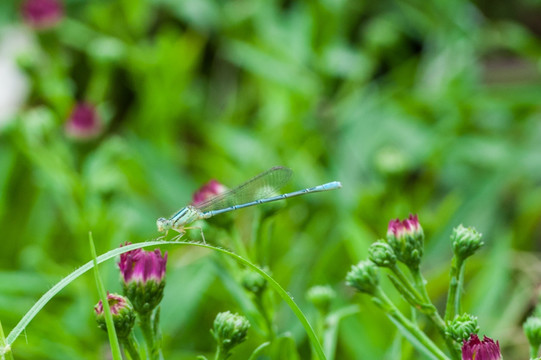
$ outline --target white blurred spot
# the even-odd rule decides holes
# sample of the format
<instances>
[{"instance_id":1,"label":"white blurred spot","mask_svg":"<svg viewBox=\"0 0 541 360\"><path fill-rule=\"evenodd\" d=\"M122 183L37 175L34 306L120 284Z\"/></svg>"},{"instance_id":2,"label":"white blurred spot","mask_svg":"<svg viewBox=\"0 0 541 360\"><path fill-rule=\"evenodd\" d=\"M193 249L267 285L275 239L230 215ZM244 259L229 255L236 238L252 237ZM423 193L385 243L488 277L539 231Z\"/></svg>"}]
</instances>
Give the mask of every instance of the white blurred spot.
<instances>
[{"instance_id":1,"label":"white blurred spot","mask_svg":"<svg viewBox=\"0 0 541 360\"><path fill-rule=\"evenodd\" d=\"M21 69L17 66L17 57L33 48L33 41L32 36L28 31L21 27L12 26L0 29L0 129L2 129L16 114L23 105L27 97L30 90L30 84L29 80Z\"/></svg>"}]
</instances>

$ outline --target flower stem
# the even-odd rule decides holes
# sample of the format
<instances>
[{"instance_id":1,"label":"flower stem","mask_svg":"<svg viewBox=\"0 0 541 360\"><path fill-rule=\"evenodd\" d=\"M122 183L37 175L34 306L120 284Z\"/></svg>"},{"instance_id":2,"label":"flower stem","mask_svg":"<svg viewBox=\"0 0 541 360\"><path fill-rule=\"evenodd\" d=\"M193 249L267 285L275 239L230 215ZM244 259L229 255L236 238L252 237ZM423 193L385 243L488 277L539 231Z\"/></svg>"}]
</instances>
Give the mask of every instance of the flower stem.
<instances>
[{"instance_id":1,"label":"flower stem","mask_svg":"<svg viewBox=\"0 0 541 360\"><path fill-rule=\"evenodd\" d=\"M264 320L265 324L267 328L267 339L268 341L272 341L275 337L276 335L274 331L273 325L267 310L263 303L262 293L261 295L256 296L254 301L256 306Z\"/></svg>"},{"instance_id":2,"label":"flower stem","mask_svg":"<svg viewBox=\"0 0 541 360\"><path fill-rule=\"evenodd\" d=\"M158 354L155 344L154 333L152 328L151 315L151 311L143 314L139 313L139 324L143 334L147 348L148 356L151 360L157 360L158 358L157 354Z\"/></svg>"},{"instance_id":3,"label":"flower stem","mask_svg":"<svg viewBox=\"0 0 541 360\"><path fill-rule=\"evenodd\" d=\"M410 280L405 275L396 264L389 268L407 290L413 295L418 302L422 302L423 300L422 296L419 293L411 284Z\"/></svg>"},{"instance_id":4,"label":"flower stem","mask_svg":"<svg viewBox=\"0 0 541 360\"><path fill-rule=\"evenodd\" d=\"M460 259L455 255L452 259L451 267L450 272L450 279L448 295L446 307L445 317L445 321L451 321L456 315L460 314L460 297L458 291L461 286L463 277L464 261Z\"/></svg>"},{"instance_id":5,"label":"flower stem","mask_svg":"<svg viewBox=\"0 0 541 360\"><path fill-rule=\"evenodd\" d=\"M441 360L449 360L449 358L428 338L426 334L419 329L417 325L408 320L400 311L387 297L380 287L378 287L374 296L378 301L375 302L386 312L389 317L399 328L402 332L404 336L414 344L417 344L419 349L423 351L433 358Z\"/></svg>"},{"instance_id":6,"label":"flower stem","mask_svg":"<svg viewBox=\"0 0 541 360\"><path fill-rule=\"evenodd\" d=\"M134 336L132 332L128 337L123 340L123 344L125 349L129 353L132 360L139 360L141 359L138 351L138 345Z\"/></svg>"},{"instance_id":7,"label":"flower stem","mask_svg":"<svg viewBox=\"0 0 541 360\"><path fill-rule=\"evenodd\" d=\"M445 330L445 322L437 311L436 307L432 305L431 301L428 294L426 287L426 282L419 269L415 271L411 271L415 281L416 287L420 292L424 303L430 305L424 313L426 314L437 328L440 334L444 340L449 351L450 351L452 359L460 359L460 354L454 342L451 338L446 335Z\"/></svg>"},{"instance_id":8,"label":"flower stem","mask_svg":"<svg viewBox=\"0 0 541 360\"><path fill-rule=\"evenodd\" d=\"M538 359L537 355L538 357L539 346L535 346L531 344L530 345L530 359Z\"/></svg>"},{"instance_id":9,"label":"flower stem","mask_svg":"<svg viewBox=\"0 0 541 360\"><path fill-rule=\"evenodd\" d=\"M227 353L223 351L221 346L217 346L216 354L215 356L215 360L226 360L227 358Z\"/></svg>"},{"instance_id":10,"label":"flower stem","mask_svg":"<svg viewBox=\"0 0 541 360\"><path fill-rule=\"evenodd\" d=\"M426 287L426 282L421 273L419 268L416 269L411 271L414 279L416 289L418 290L420 294L422 299L425 303L429 304L431 303Z\"/></svg>"}]
</instances>

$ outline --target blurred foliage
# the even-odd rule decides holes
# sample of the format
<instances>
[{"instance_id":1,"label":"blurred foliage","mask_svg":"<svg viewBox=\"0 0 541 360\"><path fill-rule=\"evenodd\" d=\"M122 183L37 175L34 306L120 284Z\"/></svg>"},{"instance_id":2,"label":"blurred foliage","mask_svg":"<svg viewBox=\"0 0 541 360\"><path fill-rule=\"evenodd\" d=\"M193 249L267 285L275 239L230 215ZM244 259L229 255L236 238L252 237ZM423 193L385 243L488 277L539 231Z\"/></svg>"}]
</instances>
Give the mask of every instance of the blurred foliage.
<instances>
[{"instance_id":1,"label":"blurred foliage","mask_svg":"<svg viewBox=\"0 0 541 360\"><path fill-rule=\"evenodd\" d=\"M369 301L344 288L343 279L350 265L365 257L369 244L385 234L388 220L417 212L428 239L423 269L429 281L430 296L444 306L446 296L451 229L461 223L482 231L487 247L468 266L465 310L478 315L482 333L500 341L505 358L527 358L527 342L519 327L535 300L541 273L539 256L541 233L541 101L539 1L381 1L322 0L318 2L183 0L65 1L65 18L54 29L38 32L21 25L19 3L0 1L0 58L16 58L7 45L17 42L16 62L29 88L16 114L0 114L0 288L0 318L6 331L12 328L37 298L59 279L90 258L86 237L91 229L100 254L126 241L136 242L156 237L155 220L190 202L192 192L212 177L231 187L277 164L295 169L292 190L340 179L343 190L290 200L278 214L263 223L264 249L252 244L261 209L240 210L233 217L240 238L259 252L258 263L267 266L307 313L316 313L304 296L310 286L330 283L338 292L337 307L360 300L360 314L344 319L339 330L336 359L420 359L399 337L388 320ZM166 292L162 307L162 325L167 359L186 359L212 352L211 325L217 312L229 310L249 316L255 311L228 261L200 250L171 249ZM14 347L16 359L102 359L107 349L106 336L95 326L91 307L99 300L90 275L72 284L37 317ZM76 101L95 103L106 128L97 139L82 142L67 137L63 127ZM275 298L277 331L290 333L279 349L299 349L301 358L308 358L309 349L305 333L289 309ZM256 325L233 357L242 360L262 341ZM203 225L207 241L230 247L229 235L217 226ZM102 270L109 290L119 291L117 270L113 262ZM7 80L0 84L3 93L16 89ZM198 230L188 236L198 239Z\"/></svg>"}]
</instances>

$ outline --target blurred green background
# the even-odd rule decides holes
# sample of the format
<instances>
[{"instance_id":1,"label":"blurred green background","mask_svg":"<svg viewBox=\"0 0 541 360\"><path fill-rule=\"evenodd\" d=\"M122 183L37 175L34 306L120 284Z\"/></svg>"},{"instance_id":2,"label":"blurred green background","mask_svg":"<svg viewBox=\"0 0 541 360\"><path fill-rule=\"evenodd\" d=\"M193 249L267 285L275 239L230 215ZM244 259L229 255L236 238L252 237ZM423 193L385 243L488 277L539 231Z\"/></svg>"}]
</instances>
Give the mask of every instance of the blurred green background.
<instances>
[{"instance_id":1,"label":"blurred green background","mask_svg":"<svg viewBox=\"0 0 541 360\"><path fill-rule=\"evenodd\" d=\"M91 229L99 254L116 247L124 241L138 242L156 237L155 220L189 203L193 192L212 177L231 187L273 166L282 164L296 171L287 192L337 179L343 183L342 190L287 200L287 205L265 224L270 241L258 262L266 266L311 317L315 311L305 298L306 289L317 284L331 284L339 294L334 308L360 301L360 313L344 320L340 327L336 359L416 359L423 358L394 337L395 329L369 300L344 287L344 276L351 265L366 257L368 245L385 234L389 219L417 213L427 236L423 270L429 282L430 297L444 306L451 249L448 235L456 225L474 226L484 234L485 249L468 264L465 309L479 317L481 332L500 341L505 359L527 358L527 343L520 326L536 301L540 277L541 159L541 2L537 0L501 1L356 1L174 0L64 1L64 18L51 29L38 31L22 23L21 3L5 0L0 3L0 317L6 333L10 331L33 303L57 281L90 259L87 236ZM249 315L253 308L221 257L202 250L169 247L168 283L162 309L165 356L169 359L191 359L214 350L209 329L217 312L230 310ZM15 359L103 359L108 346L105 334L95 326L92 308L98 299L92 275L87 275L73 283L45 307L14 345ZM99 136L83 141L66 135L65 125L76 102L95 104L103 125ZM305 332L290 310L276 298L276 324L280 332L291 332L302 360L310 356ZM234 213L235 226L244 242L250 244L261 209L252 208ZM120 292L117 267L111 260L101 269L109 290ZM234 358L243 359L263 340L254 328ZM207 242L229 246L226 232L205 224ZM199 239L197 230L187 237Z\"/></svg>"}]
</instances>

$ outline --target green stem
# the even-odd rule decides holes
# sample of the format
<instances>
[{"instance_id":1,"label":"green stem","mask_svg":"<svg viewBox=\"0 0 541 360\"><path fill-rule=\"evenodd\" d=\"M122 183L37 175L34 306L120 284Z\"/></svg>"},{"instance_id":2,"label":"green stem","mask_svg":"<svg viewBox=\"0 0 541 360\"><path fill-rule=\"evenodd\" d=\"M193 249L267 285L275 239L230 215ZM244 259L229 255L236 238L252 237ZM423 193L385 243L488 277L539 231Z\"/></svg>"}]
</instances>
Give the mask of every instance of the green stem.
<instances>
[{"instance_id":1,"label":"green stem","mask_svg":"<svg viewBox=\"0 0 541 360\"><path fill-rule=\"evenodd\" d=\"M3 360L13 360L14 358L12 353L11 348L6 342L6 341L2 326L0 321L0 359Z\"/></svg>"},{"instance_id":2,"label":"green stem","mask_svg":"<svg viewBox=\"0 0 541 360\"><path fill-rule=\"evenodd\" d=\"M459 315L463 313L462 308L461 296L461 292L463 288L464 280L465 263L466 262L462 261L460 263L458 276L458 280L456 293L455 300L455 310L456 314L460 314Z\"/></svg>"},{"instance_id":3,"label":"green stem","mask_svg":"<svg viewBox=\"0 0 541 360\"><path fill-rule=\"evenodd\" d=\"M153 325L152 326L155 338L155 345L157 348L158 354L158 358L162 360L164 359L162 349L162 334L159 325L160 319L161 307L157 307L157 308L154 313L153 321Z\"/></svg>"},{"instance_id":4,"label":"green stem","mask_svg":"<svg viewBox=\"0 0 541 360\"><path fill-rule=\"evenodd\" d=\"M426 282L419 269L415 269L417 270L412 272L416 286L416 287L420 292L423 299L423 302L430 305L424 313L425 313L437 328L440 334L444 340L449 351L452 359L460 359L461 355L458 350L454 340L447 336L445 332L446 325L444 320L437 311L436 307L432 304L427 291L426 286Z\"/></svg>"},{"instance_id":5,"label":"green stem","mask_svg":"<svg viewBox=\"0 0 541 360\"><path fill-rule=\"evenodd\" d=\"M419 268L418 270L418 268L414 270L410 270L413 276L415 284L415 286L420 295L423 302L427 304L431 303L426 287L426 282L422 275Z\"/></svg>"},{"instance_id":6,"label":"green stem","mask_svg":"<svg viewBox=\"0 0 541 360\"><path fill-rule=\"evenodd\" d=\"M376 301L376 302L387 314L390 318L402 331L404 336L414 344L417 344L419 349L423 351L433 358L441 360L449 360L449 358L428 338L426 334L419 329L417 325L413 323L403 315L397 307L391 302L380 288L378 287L374 296L380 302Z\"/></svg>"},{"instance_id":7,"label":"green stem","mask_svg":"<svg viewBox=\"0 0 541 360\"><path fill-rule=\"evenodd\" d=\"M217 348L215 358L215 360L226 360L228 356L227 352L224 352L221 346L218 345Z\"/></svg>"},{"instance_id":8,"label":"green stem","mask_svg":"<svg viewBox=\"0 0 541 360\"><path fill-rule=\"evenodd\" d=\"M325 334L325 315L322 311L318 310L315 322L315 330L316 334L321 342L323 343L324 342ZM315 359L315 353L312 353L312 359Z\"/></svg>"},{"instance_id":9,"label":"green stem","mask_svg":"<svg viewBox=\"0 0 541 360\"><path fill-rule=\"evenodd\" d=\"M454 340L445 334L445 322L440 315L435 307L430 300L430 298L426 289L426 282L422 275L420 270L418 268L416 271L412 271L413 276L415 280L415 285L417 289L421 291L421 293L423 300L426 304L430 304L431 305L425 308L428 309L424 312L436 327L437 327L438 331L445 342L445 344L449 350L452 359L460 359L461 356L459 351Z\"/></svg>"},{"instance_id":10,"label":"green stem","mask_svg":"<svg viewBox=\"0 0 541 360\"><path fill-rule=\"evenodd\" d=\"M394 265L389 268L407 290L412 294L419 303L423 302L423 299L419 292L411 285L411 282L395 263Z\"/></svg>"},{"instance_id":11,"label":"green stem","mask_svg":"<svg viewBox=\"0 0 541 360\"><path fill-rule=\"evenodd\" d=\"M454 255L452 259L450 273L450 278L448 296L446 306L445 317L445 321L452 321L456 315L458 315L456 300L459 286L459 281L461 269L463 266L464 262Z\"/></svg>"},{"instance_id":12,"label":"green stem","mask_svg":"<svg viewBox=\"0 0 541 360\"><path fill-rule=\"evenodd\" d=\"M539 346L537 346L530 344L530 359L536 359L538 354L539 348Z\"/></svg>"},{"instance_id":13,"label":"green stem","mask_svg":"<svg viewBox=\"0 0 541 360\"><path fill-rule=\"evenodd\" d=\"M132 360L141 360L140 355L138 351L138 346L135 338L132 332L127 338L123 340L123 345L129 354Z\"/></svg>"},{"instance_id":14,"label":"green stem","mask_svg":"<svg viewBox=\"0 0 541 360\"><path fill-rule=\"evenodd\" d=\"M255 304L257 308L262 316L264 320L265 324L267 328L267 340L270 341L274 340L276 334L275 334L273 325L267 310L263 303L263 300L262 295L264 294L260 294L260 295L255 297Z\"/></svg>"},{"instance_id":15,"label":"green stem","mask_svg":"<svg viewBox=\"0 0 541 360\"><path fill-rule=\"evenodd\" d=\"M151 313L152 312L148 312L143 314L139 313L139 324L142 331L144 340L146 344L148 356L151 360L157 360L158 358L157 354L158 354L155 344L154 333L152 328Z\"/></svg>"}]
</instances>

